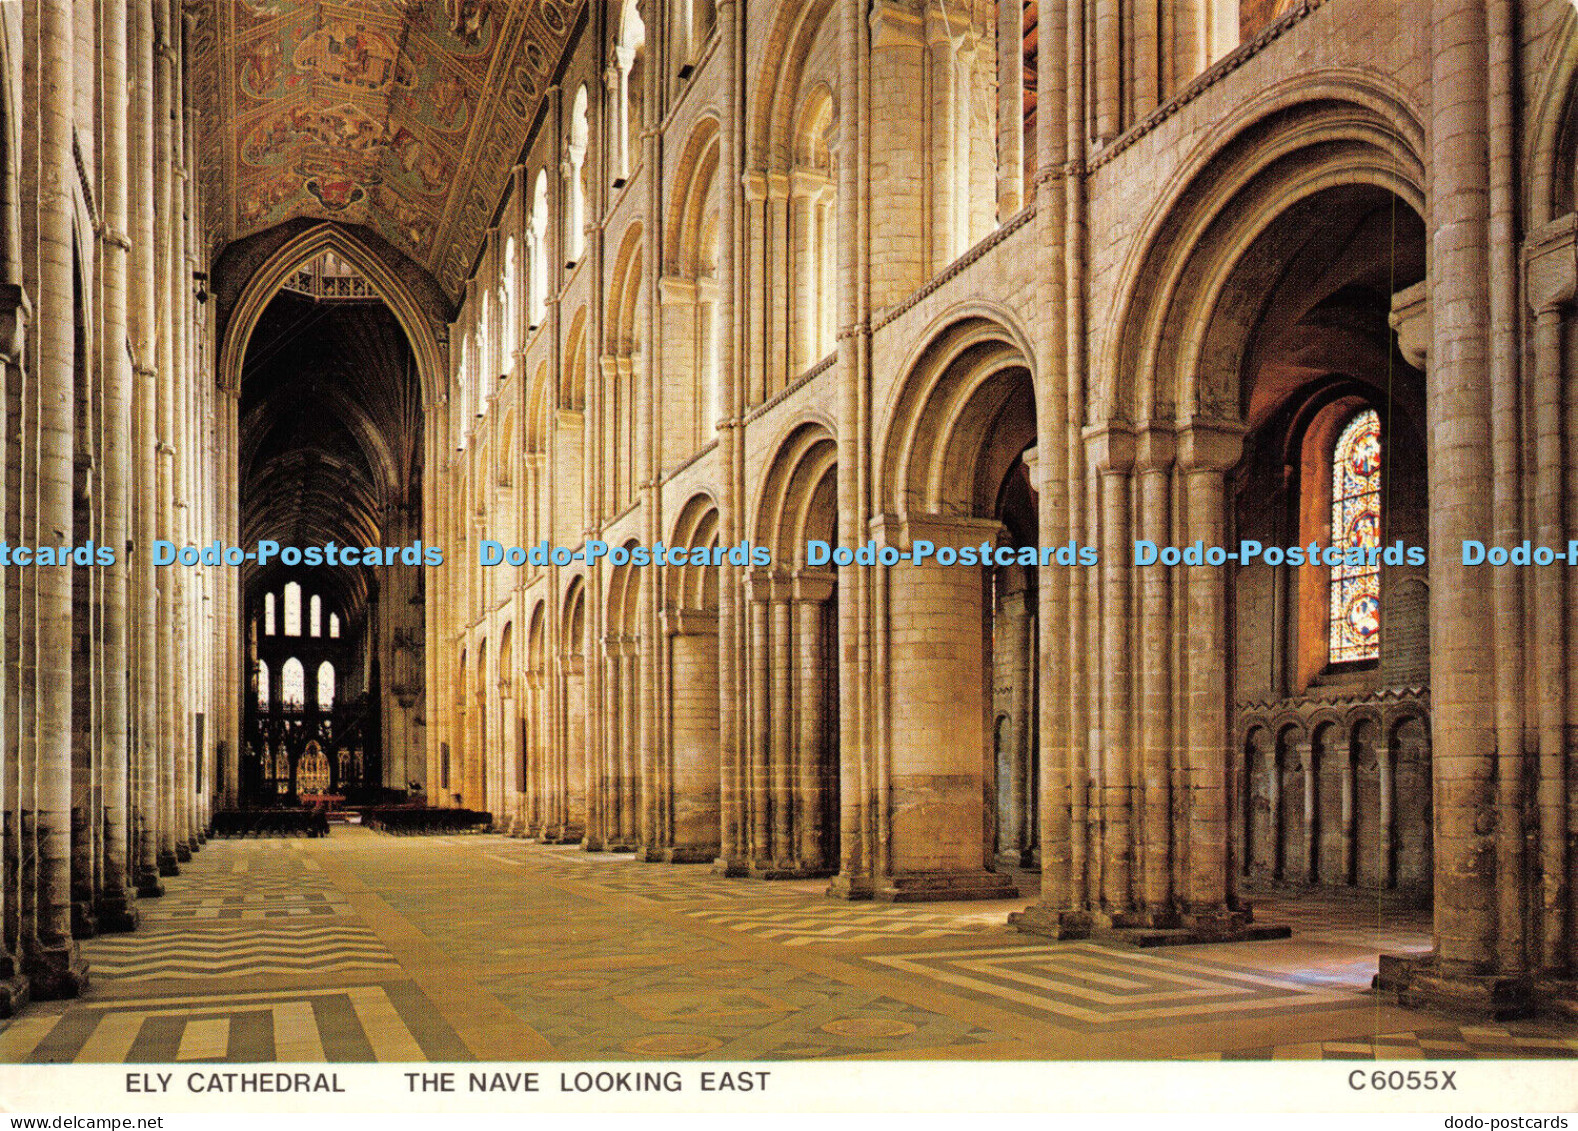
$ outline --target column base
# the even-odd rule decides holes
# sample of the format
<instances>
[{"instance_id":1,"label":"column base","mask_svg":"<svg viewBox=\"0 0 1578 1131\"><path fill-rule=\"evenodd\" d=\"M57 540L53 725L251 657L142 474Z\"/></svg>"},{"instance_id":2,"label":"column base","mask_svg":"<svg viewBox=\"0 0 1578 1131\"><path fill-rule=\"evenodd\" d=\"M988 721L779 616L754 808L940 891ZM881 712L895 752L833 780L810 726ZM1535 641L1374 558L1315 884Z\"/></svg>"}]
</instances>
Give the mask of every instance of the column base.
<instances>
[{"instance_id":1,"label":"column base","mask_svg":"<svg viewBox=\"0 0 1578 1131\"><path fill-rule=\"evenodd\" d=\"M635 853L638 847L637 843L630 839L609 839L604 846L604 850L617 853Z\"/></svg>"},{"instance_id":2,"label":"column base","mask_svg":"<svg viewBox=\"0 0 1578 1131\"><path fill-rule=\"evenodd\" d=\"M73 939L86 939L94 937L98 932L93 903L91 899L73 900L71 911L71 931Z\"/></svg>"},{"instance_id":3,"label":"column base","mask_svg":"<svg viewBox=\"0 0 1578 1131\"><path fill-rule=\"evenodd\" d=\"M1529 976L1481 974L1445 969L1434 953L1425 955L1380 955L1378 972L1371 985L1380 992L1393 995L1401 1006L1481 1019L1506 1020L1532 1016L1537 1010L1533 979Z\"/></svg>"},{"instance_id":4,"label":"column base","mask_svg":"<svg viewBox=\"0 0 1578 1131\"><path fill-rule=\"evenodd\" d=\"M742 859L728 858L719 855L712 861L711 870L712 874L729 878L738 878L747 876L749 872L749 862Z\"/></svg>"},{"instance_id":5,"label":"column base","mask_svg":"<svg viewBox=\"0 0 1578 1131\"><path fill-rule=\"evenodd\" d=\"M205 841L196 835L192 835L187 842L188 859L193 855L200 851Z\"/></svg>"},{"instance_id":6,"label":"column base","mask_svg":"<svg viewBox=\"0 0 1578 1131\"><path fill-rule=\"evenodd\" d=\"M160 876L169 877L180 875L178 863L179 856L177 852L171 852L161 851L158 855L158 871Z\"/></svg>"},{"instance_id":7,"label":"column base","mask_svg":"<svg viewBox=\"0 0 1578 1131\"><path fill-rule=\"evenodd\" d=\"M159 874L155 871L149 871L138 876L135 881L136 892L139 898L158 898L164 894L164 887L159 881Z\"/></svg>"},{"instance_id":8,"label":"column base","mask_svg":"<svg viewBox=\"0 0 1578 1131\"><path fill-rule=\"evenodd\" d=\"M719 856L719 847L715 845L707 846L688 846L680 845L647 850L649 854L643 858L653 862L672 864L712 864Z\"/></svg>"},{"instance_id":9,"label":"column base","mask_svg":"<svg viewBox=\"0 0 1578 1131\"><path fill-rule=\"evenodd\" d=\"M29 953L24 959L24 969L29 985L30 998L39 1001L78 998L89 986L89 967L81 958L75 943L66 944Z\"/></svg>"},{"instance_id":10,"label":"column base","mask_svg":"<svg viewBox=\"0 0 1578 1131\"><path fill-rule=\"evenodd\" d=\"M577 844L583 841L585 834L584 828L572 825L547 826L539 839L541 844Z\"/></svg>"},{"instance_id":11,"label":"column base","mask_svg":"<svg viewBox=\"0 0 1578 1131\"><path fill-rule=\"evenodd\" d=\"M917 872L881 877L871 897L879 902L926 902L1011 899L1019 897L1019 890L1010 876L983 870L979 871L950 872Z\"/></svg>"},{"instance_id":12,"label":"column base","mask_svg":"<svg viewBox=\"0 0 1578 1131\"><path fill-rule=\"evenodd\" d=\"M95 911L99 932L104 934L130 932L136 929L139 919L132 899L124 892L102 895L96 903Z\"/></svg>"},{"instance_id":13,"label":"column base","mask_svg":"<svg viewBox=\"0 0 1578 1131\"><path fill-rule=\"evenodd\" d=\"M862 901L872 899L875 892L875 884L871 876L855 876L841 871L832 877L826 895L831 898L853 901Z\"/></svg>"},{"instance_id":14,"label":"column base","mask_svg":"<svg viewBox=\"0 0 1578 1131\"><path fill-rule=\"evenodd\" d=\"M815 866L793 861L752 861L747 874L752 878L766 880L798 880L824 878L832 874L830 869Z\"/></svg>"},{"instance_id":15,"label":"column base","mask_svg":"<svg viewBox=\"0 0 1578 1131\"><path fill-rule=\"evenodd\" d=\"M189 843L183 841L176 844L174 851L174 855L176 860L181 863L188 863L192 858L192 851Z\"/></svg>"},{"instance_id":16,"label":"column base","mask_svg":"<svg viewBox=\"0 0 1578 1131\"><path fill-rule=\"evenodd\" d=\"M208 836L206 830L199 830L194 838L194 845L198 847L207 844Z\"/></svg>"},{"instance_id":17,"label":"column base","mask_svg":"<svg viewBox=\"0 0 1578 1131\"><path fill-rule=\"evenodd\" d=\"M1291 937L1292 930L1286 925L1254 924L1249 906L1233 911L1215 907L1189 912L1170 907L1112 911L1057 908L1041 903L1009 916L1009 925L1022 932L1053 939L1086 939L1122 946L1145 948L1173 945L1252 941Z\"/></svg>"}]
</instances>

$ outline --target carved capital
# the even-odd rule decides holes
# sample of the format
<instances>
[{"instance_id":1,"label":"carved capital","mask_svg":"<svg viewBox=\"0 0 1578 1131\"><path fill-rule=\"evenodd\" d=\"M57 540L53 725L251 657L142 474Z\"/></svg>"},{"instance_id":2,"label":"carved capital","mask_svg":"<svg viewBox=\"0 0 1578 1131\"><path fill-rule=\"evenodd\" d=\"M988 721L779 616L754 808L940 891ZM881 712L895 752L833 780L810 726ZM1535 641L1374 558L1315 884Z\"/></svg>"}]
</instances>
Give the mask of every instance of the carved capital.
<instances>
[{"instance_id":1,"label":"carved capital","mask_svg":"<svg viewBox=\"0 0 1578 1131\"><path fill-rule=\"evenodd\" d=\"M1119 473L1128 471L1133 465L1135 456L1135 436L1132 427L1123 421L1115 421L1088 427L1083 432L1087 447L1087 451L1094 467L1102 473Z\"/></svg>"},{"instance_id":2,"label":"carved capital","mask_svg":"<svg viewBox=\"0 0 1578 1131\"><path fill-rule=\"evenodd\" d=\"M1196 417L1178 431L1180 461L1188 470L1225 472L1235 466L1241 457L1246 427L1243 423Z\"/></svg>"},{"instance_id":3,"label":"carved capital","mask_svg":"<svg viewBox=\"0 0 1578 1131\"><path fill-rule=\"evenodd\" d=\"M1422 370L1427 367L1429 348L1432 332L1428 280L1395 293L1388 321L1397 334L1399 350L1410 365Z\"/></svg>"}]
</instances>

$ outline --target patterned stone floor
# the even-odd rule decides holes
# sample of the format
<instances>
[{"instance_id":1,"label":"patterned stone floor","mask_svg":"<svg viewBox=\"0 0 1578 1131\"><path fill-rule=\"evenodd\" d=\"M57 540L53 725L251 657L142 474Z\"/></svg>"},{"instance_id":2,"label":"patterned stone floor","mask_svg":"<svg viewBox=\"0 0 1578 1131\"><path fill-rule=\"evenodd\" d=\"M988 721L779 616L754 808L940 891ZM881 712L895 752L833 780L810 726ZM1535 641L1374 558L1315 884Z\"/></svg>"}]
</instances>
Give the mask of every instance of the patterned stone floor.
<instances>
[{"instance_id":1,"label":"patterned stone floor","mask_svg":"<svg viewBox=\"0 0 1578 1131\"><path fill-rule=\"evenodd\" d=\"M1291 940L1140 951L1036 940L1007 929L1006 916L1029 900L899 906L843 903L824 897L825 881L770 883L714 877L705 867L673 867L490 836L395 838L338 826L327 840L215 841L205 847L159 900L143 902L138 932L86 941L93 988L79 1001L34 1004L0 1029L0 1062L363 1061L901 1058L984 1059L1435 1059L1578 1056L1578 1027L1546 1021L1464 1026L1385 1005L1367 991L1378 952L1427 949L1428 916L1351 901L1261 900L1256 918L1292 924Z\"/></svg>"}]
</instances>

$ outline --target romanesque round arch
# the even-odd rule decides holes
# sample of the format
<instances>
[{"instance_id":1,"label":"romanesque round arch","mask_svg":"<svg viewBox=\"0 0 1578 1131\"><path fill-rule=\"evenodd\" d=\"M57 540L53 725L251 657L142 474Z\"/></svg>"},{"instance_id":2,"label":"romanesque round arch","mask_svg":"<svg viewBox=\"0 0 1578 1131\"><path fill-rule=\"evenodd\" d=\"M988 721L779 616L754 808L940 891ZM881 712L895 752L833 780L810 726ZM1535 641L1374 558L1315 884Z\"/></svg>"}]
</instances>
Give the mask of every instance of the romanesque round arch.
<instances>
[{"instance_id":1,"label":"romanesque round arch","mask_svg":"<svg viewBox=\"0 0 1578 1131\"><path fill-rule=\"evenodd\" d=\"M1109 324L1117 327L1095 375L1092 418L1144 420L1199 416L1236 421L1239 389L1226 386L1221 363L1241 356L1250 322L1222 302L1230 281L1243 296L1268 286L1281 265L1275 242L1298 222L1298 208L1325 191L1365 186L1392 194L1420 216L1425 211L1422 131L1404 99L1369 80L1338 73L1293 90L1274 90L1213 131L1158 198L1125 265Z\"/></svg>"},{"instance_id":2,"label":"romanesque round arch","mask_svg":"<svg viewBox=\"0 0 1578 1131\"><path fill-rule=\"evenodd\" d=\"M664 601L669 609L679 611L715 612L718 604L718 569L710 564L687 563L682 565L670 564L665 580L668 586ZM673 525L670 543L672 547L689 551L707 550L718 543L719 514L715 498L707 492L697 492L681 507Z\"/></svg>"},{"instance_id":3,"label":"romanesque round arch","mask_svg":"<svg viewBox=\"0 0 1578 1131\"><path fill-rule=\"evenodd\" d=\"M1020 376L1033 385L1033 372L1025 339L1005 321L961 312L950 325L928 337L910 365L879 436L877 477L880 505L897 515L924 514L968 515L975 509L983 475L991 477L978 458L987 446L989 424L1007 405ZM1033 434L1034 405L1029 406Z\"/></svg>"},{"instance_id":4,"label":"romanesque round arch","mask_svg":"<svg viewBox=\"0 0 1578 1131\"><path fill-rule=\"evenodd\" d=\"M760 53L764 63L755 89L759 92L751 109L748 148L752 168L786 170L793 164L794 119L798 109L795 96L802 84L805 62L810 55L810 48L832 8L832 0L781 0L773 16L765 50ZM837 95L833 95L836 115Z\"/></svg>"},{"instance_id":5,"label":"romanesque round arch","mask_svg":"<svg viewBox=\"0 0 1578 1131\"><path fill-rule=\"evenodd\" d=\"M799 419L776 444L754 508L754 542L772 549L775 562L780 569L804 569L805 548L808 537L831 541L837 514L836 484L837 444L831 422L821 418L809 416Z\"/></svg>"},{"instance_id":6,"label":"romanesque round arch","mask_svg":"<svg viewBox=\"0 0 1578 1131\"><path fill-rule=\"evenodd\" d=\"M716 184L719 159L719 120L715 116L703 115L696 122L683 148L677 168L679 178L671 193L671 203L665 225L663 253L665 273L694 279L702 270L701 256L708 243L707 221L717 203Z\"/></svg>"}]
</instances>

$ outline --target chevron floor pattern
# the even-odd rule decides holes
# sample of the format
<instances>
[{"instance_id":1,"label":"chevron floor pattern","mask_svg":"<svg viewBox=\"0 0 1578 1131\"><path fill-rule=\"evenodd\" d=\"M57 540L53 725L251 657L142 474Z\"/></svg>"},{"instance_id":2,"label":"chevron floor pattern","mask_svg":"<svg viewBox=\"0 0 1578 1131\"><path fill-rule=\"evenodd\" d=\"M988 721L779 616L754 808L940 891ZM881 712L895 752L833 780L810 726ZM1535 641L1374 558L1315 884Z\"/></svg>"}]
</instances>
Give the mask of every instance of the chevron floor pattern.
<instances>
[{"instance_id":1,"label":"chevron floor pattern","mask_svg":"<svg viewBox=\"0 0 1578 1131\"><path fill-rule=\"evenodd\" d=\"M108 936L94 940L82 949L98 977L129 981L245 975L336 973L358 970L393 971L399 967L374 933L358 924L281 926L270 925L214 925L205 929L169 932L153 946L148 939L130 935Z\"/></svg>"},{"instance_id":2,"label":"chevron floor pattern","mask_svg":"<svg viewBox=\"0 0 1578 1131\"><path fill-rule=\"evenodd\" d=\"M1002 917L989 912L975 917L961 914L940 914L907 908L902 909L858 904L830 904L820 907L801 907L748 911L732 909L686 908L684 913L698 919L748 935L794 947L867 943L910 938L927 939L999 929Z\"/></svg>"},{"instance_id":3,"label":"chevron floor pattern","mask_svg":"<svg viewBox=\"0 0 1578 1131\"><path fill-rule=\"evenodd\" d=\"M1359 899L1270 892L1256 904L1256 919L1293 925L1292 939L1141 951L1036 939L1008 929L1006 917L1030 900L891 906L830 901L825 880L763 882L495 836L393 837L338 826L326 840L211 841L157 899L140 901L138 931L81 941L93 985L78 1001L36 1003L0 1026L0 1062L271 1062L886 1058L1000 1059L1569 1058L1578 1055L1578 1026L1548 1020L1465 1027L1382 1003L1368 991L1379 952L1428 949L1429 917Z\"/></svg>"}]
</instances>

